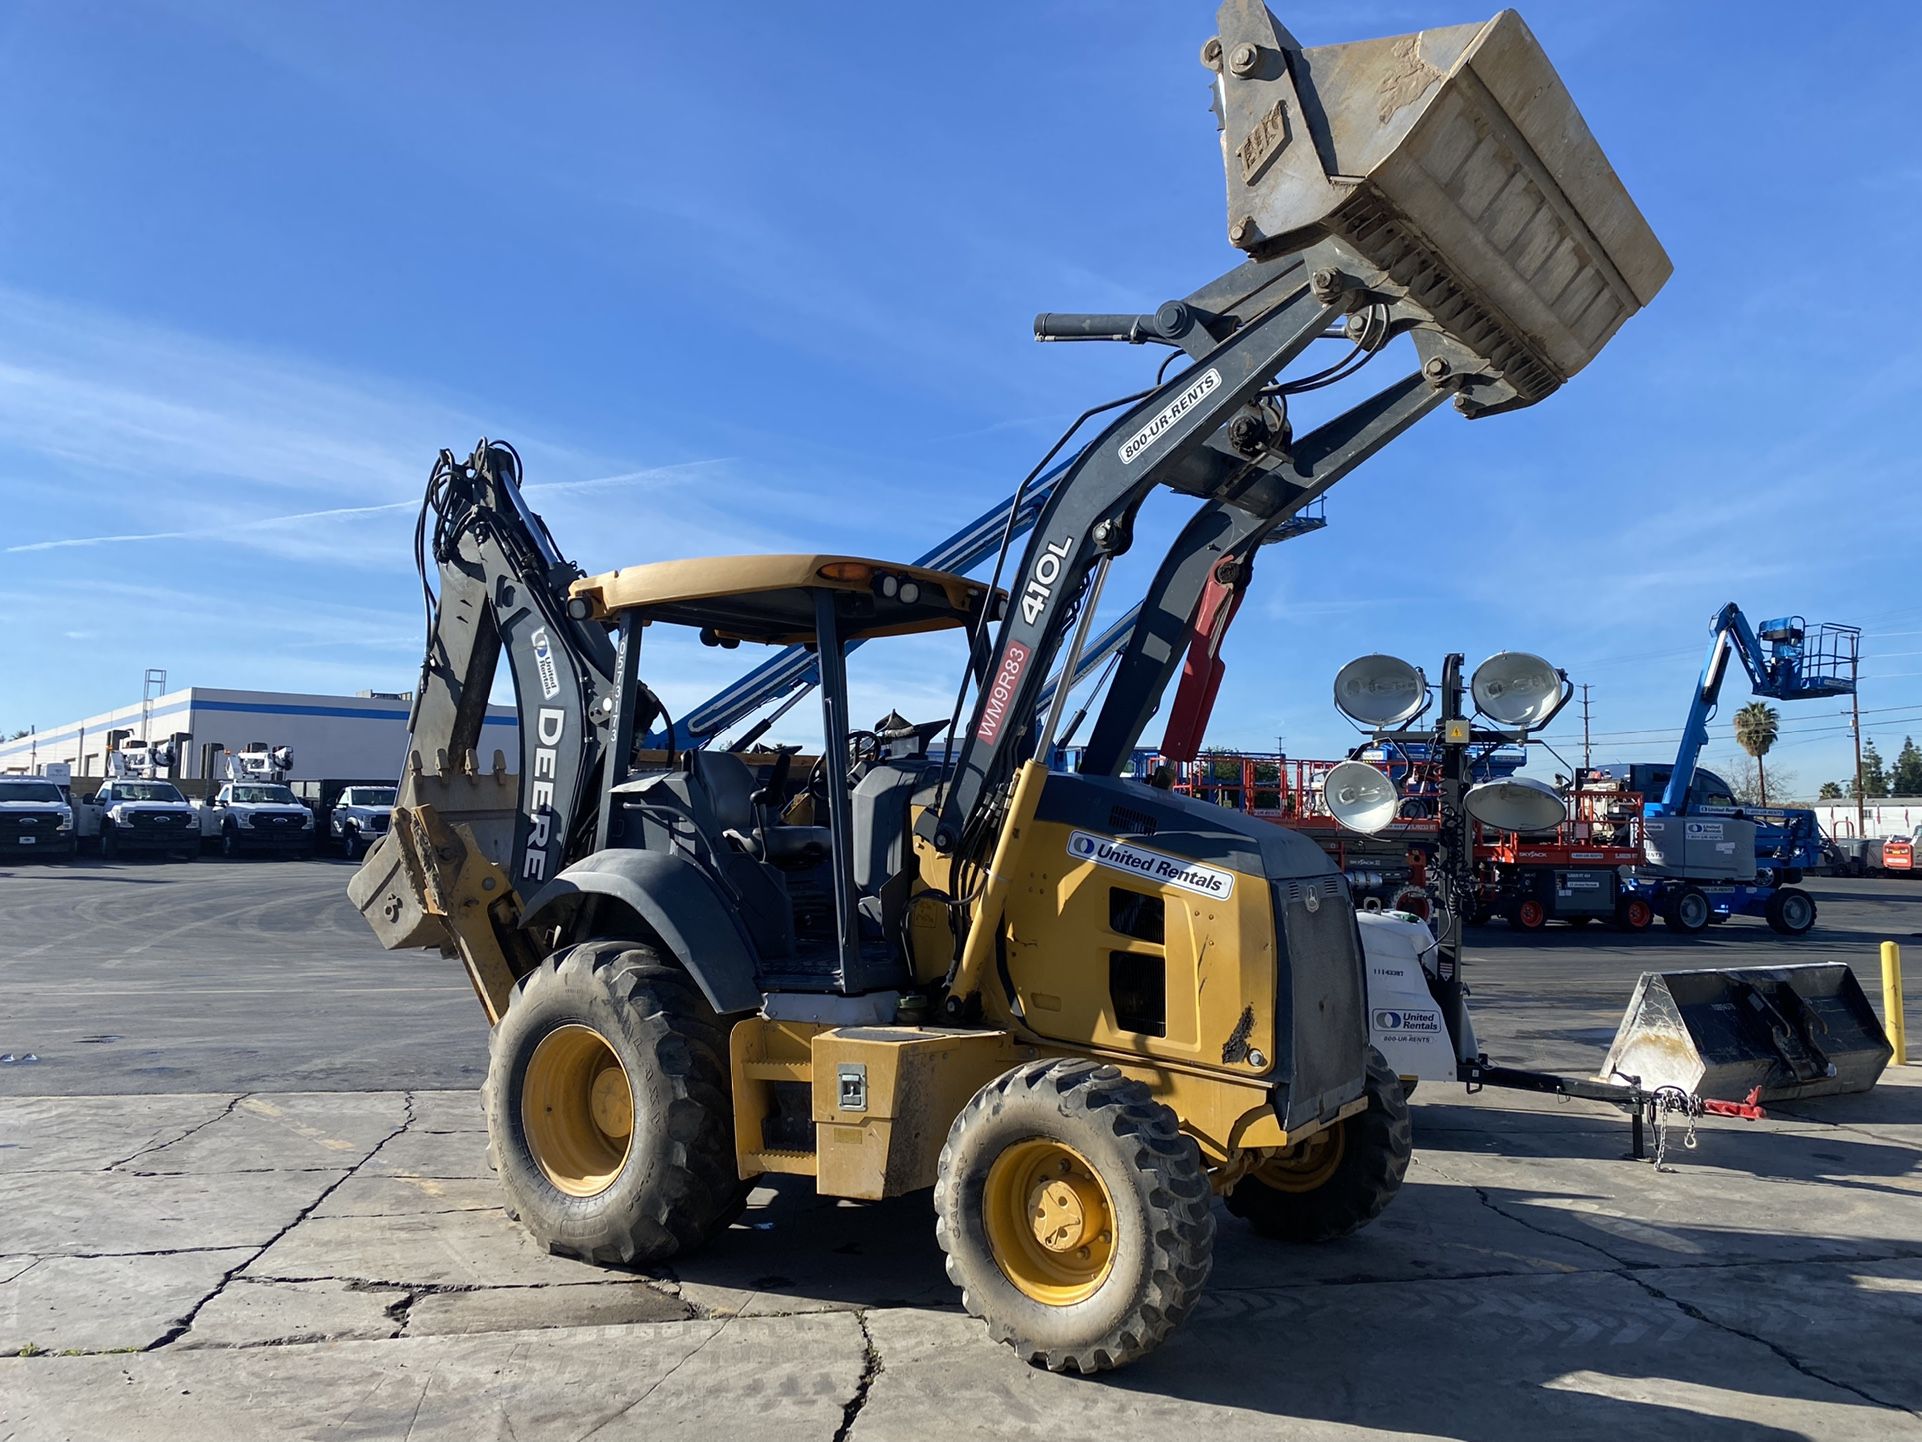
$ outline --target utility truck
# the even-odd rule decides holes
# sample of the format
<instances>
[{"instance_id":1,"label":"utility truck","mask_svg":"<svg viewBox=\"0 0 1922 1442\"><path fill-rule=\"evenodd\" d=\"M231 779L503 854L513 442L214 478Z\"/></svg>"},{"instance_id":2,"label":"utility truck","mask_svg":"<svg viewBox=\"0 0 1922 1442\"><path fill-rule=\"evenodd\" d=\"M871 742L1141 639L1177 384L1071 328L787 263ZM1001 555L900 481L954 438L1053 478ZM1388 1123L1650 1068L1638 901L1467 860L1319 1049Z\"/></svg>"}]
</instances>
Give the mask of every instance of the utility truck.
<instances>
[{"instance_id":1,"label":"utility truck","mask_svg":"<svg viewBox=\"0 0 1922 1442\"><path fill-rule=\"evenodd\" d=\"M111 859L124 854L164 852L179 860L193 860L199 853L199 832L196 811L170 780L115 776L103 783L92 797L74 802L76 837L94 842L101 856Z\"/></svg>"},{"instance_id":2,"label":"utility truck","mask_svg":"<svg viewBox=\"0 0 1922 1442\"><path fill-rule=\"evenodd\" d=\"M43 777L0 775L0 860L68 860L74 855L77 843L73 809L54 780Z\"/></svg>"},{"instance_id":3,"label":"utility truck","mask_svg":"<svg viewBox=\"0 0 1922 1442\"><path fill-rule=\"evenodd\" d=\"M198 830L203 841L218 845L222 855L232 859L250 853L269 853L287 856L314 854L316 832L313 812L297 798L284 779L293 764L292 749L256 742L241 750L224 753L228 780L217 793L198 806Z\"/></svg>"},{"instance_id":4,"label":"utility truck","mask_svg":"<svg viewBox=\"0 0 1922 1442\"><path fill-rule=\"evenodd\" d=\"M1410 1123L1396 1068L1369 1044L1368 978L1345 880L1321 848L1292 831L1119 775L1191 646L1204 589L1246 587L1260 545L1355 467L1435 409L1488 418L1547 398L1665 283L1670 265L1525 25L1514 15L1382 41L1304 49L1261 4L1230 0L1206 46L1239 264L1150 315L1040 315L1038 339L1130 341L1169 349L1164 373L1126 399L1057 477L1018 558L1004 541L992 578L824 551L672 561L583 574L526 504L518 455L495 441L434 465L415 538L429 634L391 830L370 849L348 891L382 944L458 957L493 1031L485 1102L493 1157L512 1213L547 1248L610 1265L658 1264L692 1250L739 1215L756 1177L794 1175L826 1196L877 1199L932 1189L936 1235L965 1307L1026 1359L1059 1370L1102 1371L1146 1354L1193 1309L1212 1267L1216 1196L1263 1237L1308 1243L1352 1233L1390 1205L1411 1158ZM643 637L667 625L719 646L810 647L821 699L821 756L802 775L790 746L759 753L682 745L644 674ZM1190 506L1133 618L1075 772L1050 772L1071 681L1040 704L1051 672L1074 678L1111 562L1135 544L1141 503L1164 487ZM945 630L964 633L970 658L949 719L864 730L849 721L845 656L854 645ZM1392 352L1404 365L1388 384L1310 427L1289 411L1332 379ZM519 708L519 756L476 752L502 652ZM669 741L664 766L638 767L637 745L659 721ZM1333 366L1303 360L1324 339L1347 349ZM1197 725L1213 692L1174 698Z\"/></svg>"},{"instance_id":5,"label":"utility truck","mask_svg":"<svg viewBox=\"0 0 1922 1442\"><path fill-rule=\"evenodd\" d=\"M348 860L356 859L388 830L396 796L396 788L392 786L355 785L344 788L329 811L327 825L329 836Z\"/></svg>"}]
</instances>

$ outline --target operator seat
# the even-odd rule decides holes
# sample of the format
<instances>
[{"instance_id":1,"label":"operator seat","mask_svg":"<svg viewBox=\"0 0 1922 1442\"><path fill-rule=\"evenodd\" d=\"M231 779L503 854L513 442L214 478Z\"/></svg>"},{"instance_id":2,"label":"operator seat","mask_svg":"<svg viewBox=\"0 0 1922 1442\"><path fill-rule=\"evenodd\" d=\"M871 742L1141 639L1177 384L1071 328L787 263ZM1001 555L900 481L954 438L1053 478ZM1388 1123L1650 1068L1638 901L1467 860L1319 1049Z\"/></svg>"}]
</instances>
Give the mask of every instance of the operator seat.
<instances>
[{"instance_id":1,"label":"operator seat","mask_svg":"<svg viewBox=\"0 0 1922 1442\"><path fill-rule=\"evenodd\" d=\"M826 861L832 855L831 832L827 827L781 824L774 810L781 798L756 788L753 773L746 763L735 753L696 749L685 753L688 775L706 796L723 836L739 850L780 870L805 870ZM787 766L786 752L777 763L773 782L776 787L784 782Z\"/></svg>"}]
</instances>

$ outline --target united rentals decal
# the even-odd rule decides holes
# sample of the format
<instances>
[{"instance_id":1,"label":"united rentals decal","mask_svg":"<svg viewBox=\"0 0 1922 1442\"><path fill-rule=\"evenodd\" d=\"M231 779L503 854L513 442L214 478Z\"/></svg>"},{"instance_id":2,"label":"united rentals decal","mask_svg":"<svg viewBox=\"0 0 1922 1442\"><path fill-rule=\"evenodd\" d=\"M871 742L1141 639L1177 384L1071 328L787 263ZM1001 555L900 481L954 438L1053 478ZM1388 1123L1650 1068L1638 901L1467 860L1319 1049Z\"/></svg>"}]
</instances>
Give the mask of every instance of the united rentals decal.
<instances>
[{"instance_id":1,"label":"united rentals decal","mask_svg":"<svg viewBox=\"0 0 1922 1442\"><path fill-rule=\"evenodd\" d=\"M535 660L543 698L551 701L559 694L560 686L556 665L552 652L550 638L543 626L532 633L530 640Z\"/></svg>"},{"instance_id":2,"label":"united rentals decal","mask_svg":"<svg viewBox=\"0 0 1922 1442\"><path fill-rule=\"evenodd\" d=\"M1081 831L1073 831L1067 845L1067 854L1079 861L1087 861L1217 899L1225 899L1232 895L1234 880L1232 873Z\"/></svg>"},{"instance_id":3,"label":"united rentals decal","mask_svg":"<svg viewBox=\"0 0 1922 1442\"><path fill-rule=\"evenodd\" d=\"M1410 1011L1390 1009L1378 1009L1373 1014L1374 1029L1378 1032L1400 1031L1408 1033L1437 1034L1443 1029L1438 1011Z\"/></svg>"},{"instance_id":4,"label":"united rentals decal","mask_svg":"<svg viewBox=\"0 0 1922 1442\"><path fill-rule=\"evenodd\" d=\"M1177 396L1119 447L1118 455L1123 464L1131 464L1166 434L1176 422L1220 386L1221 380L1218 370L1211 368L1197 377Z\"/></svg>"}]
</instances>

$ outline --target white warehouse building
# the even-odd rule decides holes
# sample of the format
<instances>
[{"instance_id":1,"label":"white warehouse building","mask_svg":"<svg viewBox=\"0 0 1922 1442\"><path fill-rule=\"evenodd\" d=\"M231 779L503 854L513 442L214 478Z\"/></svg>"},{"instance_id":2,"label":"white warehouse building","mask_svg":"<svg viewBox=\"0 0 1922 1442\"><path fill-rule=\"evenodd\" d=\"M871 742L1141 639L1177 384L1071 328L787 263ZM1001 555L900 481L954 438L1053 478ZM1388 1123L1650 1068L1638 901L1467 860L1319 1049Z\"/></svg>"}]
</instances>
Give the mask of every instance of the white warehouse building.
<instances>
[{"instance_id":1,"label":"white warehouse building","mask_svg":"<svg viewBox=\"0 0 1922 1442\"><path fill-rule=\"evenodd\" d=\"M288 779L397 780L403 766L411 697L393 693L363 693L357 696L231 690L189 687L108 712L45 728L0 744L0 774L35 774L51 763L66 763L75 777L102 777L107 747L122 734L156 743L180 737L175 775L183 779L200 779L210 743L234 752L256 742L292 748L294 765ZM482 767L490 766L494 749L504 753L509 770L518 770L516 721L512 707L492 706L478 748Z\"/></svg>"}]
</instances>

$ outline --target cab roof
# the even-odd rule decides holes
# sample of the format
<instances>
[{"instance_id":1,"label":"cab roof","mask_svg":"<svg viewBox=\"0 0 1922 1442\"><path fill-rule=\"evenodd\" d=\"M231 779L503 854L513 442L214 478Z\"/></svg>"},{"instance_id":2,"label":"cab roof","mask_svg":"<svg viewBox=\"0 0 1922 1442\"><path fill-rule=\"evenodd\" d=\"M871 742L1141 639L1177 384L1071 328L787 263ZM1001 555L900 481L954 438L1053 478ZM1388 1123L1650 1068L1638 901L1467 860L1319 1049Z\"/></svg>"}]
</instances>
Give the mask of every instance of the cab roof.
<instances>
[{"instance_id":1,"label":"cab roof","mask_svg":"<svg viewBox=\"0 0 1922 1442\"><path fill-rule=\"evenodd\" d=\"M588 604L590 617L603 620L631 613L644 622L694 626L716 638L782 645L810 642L815 638L815 595L822 592L835 593L843 640L919 633L967 625L977 614L990 588L957 574L880 560L839 555L784 554L684 559L619 569L575 581L569 595Z\"/></svg>"}]
</instances>

